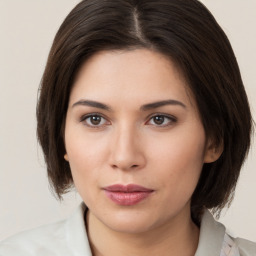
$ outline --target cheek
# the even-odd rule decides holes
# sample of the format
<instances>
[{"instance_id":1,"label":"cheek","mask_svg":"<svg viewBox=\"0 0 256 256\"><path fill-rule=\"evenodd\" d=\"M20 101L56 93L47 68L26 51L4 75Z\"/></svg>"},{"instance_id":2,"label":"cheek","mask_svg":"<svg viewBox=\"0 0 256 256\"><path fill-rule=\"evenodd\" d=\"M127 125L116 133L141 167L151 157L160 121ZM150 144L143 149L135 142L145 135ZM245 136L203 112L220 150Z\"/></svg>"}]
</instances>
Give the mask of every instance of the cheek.
<instances>
[{"instance_id":1,"label":"cheek","mask_svg":"<svg viewBox=\"0 0 256 256\"><path fill-rule=\"evenodd\" d=\"M101 159L99 159L99 155L102 155L95 149L88 147L88 143L77 143L73 142L68 149L69 162L72 175L74 184L76 189L82 198L85 203L90 205L91 198L95 198L96 185L98 185L98 173L100 169L101 162L100 164Z\"/></svg>"},{"instance_id":2,"label":"cheek","mask_svg":"<svg viewBox=\"0 0 256 256\"><path fill-rule=\"evenodd\" d=\"M193 193L199 179L204 161L205 143L205 137L203 129L197 129L197 134L190 133L184 132L178 134L174 134L162 143L155 141L154 145L154 149L150 152L152 161L151 163L157 171L159 178L161 175L161 186L166 188L169 192L179 195L181 195L184 193Z\"/></svg>"},{"instance_id":3,"label":"cheek","mask_svg":"<svg viewBox=\"0 0 256 256\"><path fill-rule=\"evenodd\" d=\"M66 149L68 156L70 166L75 186L79 192L89 186L92 186L96 181L100 171L104 167L102 167L106 162L107 157L105 149L106 140L102 139L98 139L94 136L89 136L84 133L83 129L72 132L71 128L67 126L65 135Z\"/></svg>"}]
</instances>

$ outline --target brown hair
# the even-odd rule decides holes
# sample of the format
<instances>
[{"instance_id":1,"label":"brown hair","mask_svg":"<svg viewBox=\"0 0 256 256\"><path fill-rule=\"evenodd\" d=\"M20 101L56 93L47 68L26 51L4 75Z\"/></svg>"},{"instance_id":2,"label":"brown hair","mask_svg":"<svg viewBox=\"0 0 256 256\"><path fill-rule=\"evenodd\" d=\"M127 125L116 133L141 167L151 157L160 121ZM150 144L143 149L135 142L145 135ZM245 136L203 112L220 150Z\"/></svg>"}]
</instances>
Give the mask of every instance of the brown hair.
<instances>
[{"instance_id":1,"label":"brown hair","mask_svg":"<svg viewBox=\"0 0 256 256\"><path fill-rule=\"evenodd\" d=\"M191 207L194 218L198 220L204 207L219 211L232 199L234 190L239 176L240 170L249 148L252 125L252 120L247 98L236 59L228 39L212 15L203 4L196 0L83 0L75 7L66 18L57 33L52 46L45 71L41 82L40 95L37 108L38 131L38 138L43 150L50 182L59 198L73 186L71 171L69 165L64 159L65 149L63 137L65 120L70 92L77 73L82 64L92 55L100 50L142 48L153 49L169 57L181 70L196 101L206 133L207 137L213 139L217 147L223 142L224 150L221 156L216 162L204 165L201 176L192 198Z\"/></svg>"}]
</instances>

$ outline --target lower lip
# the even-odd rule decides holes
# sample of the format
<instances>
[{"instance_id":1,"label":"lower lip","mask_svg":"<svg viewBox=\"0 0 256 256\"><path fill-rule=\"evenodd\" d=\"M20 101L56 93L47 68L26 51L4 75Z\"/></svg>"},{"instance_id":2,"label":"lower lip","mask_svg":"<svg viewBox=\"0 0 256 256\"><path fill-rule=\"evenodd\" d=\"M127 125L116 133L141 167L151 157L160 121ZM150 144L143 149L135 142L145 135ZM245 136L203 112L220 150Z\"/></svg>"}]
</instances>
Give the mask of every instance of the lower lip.
<instances>
[{"instance_id":1,"label":"lower lip","mask_svg":"<svg viewBox=\"0 0 256 256\"><path fill-rule=\"evenodd\" d=\"M107 197L111 199L114 202L119 205L128 206L135 205L149 197L152 193L152 191L132 192L124 192L110 191L104 190Z\"/></svg>"}]
</instances>

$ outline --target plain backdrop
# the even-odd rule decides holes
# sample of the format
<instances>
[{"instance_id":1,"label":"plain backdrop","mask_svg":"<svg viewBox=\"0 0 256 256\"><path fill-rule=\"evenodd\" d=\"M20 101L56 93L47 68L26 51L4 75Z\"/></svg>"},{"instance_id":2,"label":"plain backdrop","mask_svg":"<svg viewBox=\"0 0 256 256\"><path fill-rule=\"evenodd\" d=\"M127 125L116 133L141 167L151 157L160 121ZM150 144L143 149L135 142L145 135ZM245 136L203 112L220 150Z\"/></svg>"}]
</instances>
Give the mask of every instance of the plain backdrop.
<instances>
[{"instance_id":1,"label":"plain backdrop","mask_svg":"<svg viewBox=\"0 0 256 256\"><path fill-rule=\"evenodd\" d=\"M80 1L74 0L0 0L0 147L0 240L20 231L62 219L68 216L81 201L80 197L74 192L65 196L65 200L61 204L56 200L49 189L45 166L40 148L36 140L36 125L35 112L38 88L53 38L58 28L67 14ZM240 65L241 72L251 105L253 114L255 119L256 99L256 28L256 0L204 0L203 3L209 8L228 36L230 40ZM255 169L256 163L256 149L254 144L242 171L233 203L229 209L223 211L220 221L224 223L231 234L256 241L256 173Z\"/></svg>"}]
</instances>

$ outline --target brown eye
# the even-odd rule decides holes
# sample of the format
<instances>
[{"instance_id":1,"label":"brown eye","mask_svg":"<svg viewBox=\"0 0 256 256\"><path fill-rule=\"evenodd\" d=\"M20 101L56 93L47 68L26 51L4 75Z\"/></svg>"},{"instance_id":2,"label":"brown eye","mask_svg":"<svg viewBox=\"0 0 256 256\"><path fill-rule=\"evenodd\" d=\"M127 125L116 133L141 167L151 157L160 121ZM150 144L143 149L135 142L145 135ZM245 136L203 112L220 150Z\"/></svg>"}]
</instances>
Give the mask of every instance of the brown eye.
<instances>
[{"instance_id":1,"label":"brown eye","mask_svg":"<svg viewBox=\"0 0 256 256\"><path fill-rule=\"evenodd\" d=\"M89 116L90 123L93 125L99 125L101 123L101 119L103 119L99 116L91 116L90 118Z\"/></svg>"},{"instance_id":2,"label":"brown eye","mask_svg":"<svg viewBox=\"0 0 256 256\"><path fill-rule=\"evenodd\" d=\"M177 119L175 117L167 115L155 115L151 117L148 123L148 124L157 126L162 127L168 126L171 125L177 121Z\"/></svg>"},{"instance_id":3,"label":"brown eye","mask_svg":"<svg viewBox=\"0 0 256 256\"><path fill-rule=\"evenodd\" d=\"M84 116L81 118L81 122L82 122L87 126L91 127L95 127L95 128L103 126L107 124L107 120L101 116L96 114L92 114Z\"/></svg>"},{"instance_id":4,"label":"brown eye","mask_svg":"<svg viewBox=\"0 0 256 256\"><path fill-rule=\"evenodd\" d=\"M154 123L158 125L162 125L164 123L165 119L165 117L163 116L157 116L153 117L153 119Z\"/></svg>"}]
</instances>

